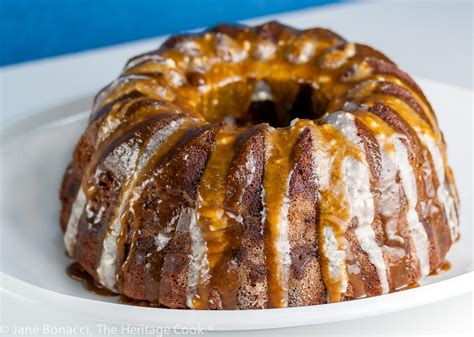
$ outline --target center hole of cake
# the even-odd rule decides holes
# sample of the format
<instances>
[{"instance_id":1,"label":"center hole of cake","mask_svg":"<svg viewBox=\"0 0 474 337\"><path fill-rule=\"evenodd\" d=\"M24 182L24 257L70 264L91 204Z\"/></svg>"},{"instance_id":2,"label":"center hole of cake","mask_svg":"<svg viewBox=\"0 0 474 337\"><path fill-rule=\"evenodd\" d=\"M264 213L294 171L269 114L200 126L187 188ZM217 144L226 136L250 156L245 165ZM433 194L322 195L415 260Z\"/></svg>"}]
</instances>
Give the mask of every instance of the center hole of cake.
<instances>
[{"instance_id":1,"label":"center hole of cake","mask_svg":"<svg viewBox=\"0 0 474 337\"><path fill-rule=\"evenodd\" d=\"M203 97L202 112L206 120L212 123L224 122L239 127L254 125L262 123L267 123L274 127L284 127L289 125L294 118L305 119L317 119L325 113L329 101L320 91L308 83L300 83L296 81L270 80L248 80L234 82L219 86Z\"/></svg>"}]
</instances>

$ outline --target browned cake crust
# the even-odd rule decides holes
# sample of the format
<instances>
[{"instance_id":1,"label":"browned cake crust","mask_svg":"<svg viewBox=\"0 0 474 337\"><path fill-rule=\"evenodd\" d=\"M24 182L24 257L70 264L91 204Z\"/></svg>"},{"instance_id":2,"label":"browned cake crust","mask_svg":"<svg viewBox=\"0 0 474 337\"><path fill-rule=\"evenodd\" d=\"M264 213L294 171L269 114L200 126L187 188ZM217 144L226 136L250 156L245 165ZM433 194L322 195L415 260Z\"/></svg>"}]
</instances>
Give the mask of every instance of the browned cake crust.
<instances>
[{"instance_id":1,"label":"browned cake crust","mask_svg":"<svg viewBox=\"0 0 474 337\"><path fill-rule=\"evenodd\" d=\"M418 85L383 54L365 45L349 43L328 29L317 28L300 31L273 21L257 27L221 25L202 33L172 36L157 50L130 59L120 77L97 94L88 126L77 145L62 183L60 221L69 255L103 287L130 298L173 308L215 309L251 309L304 306L384 294L410 286L440 267L451 245L458 237L458 196L446 155L446 147L433 110Z\"/></svg>"}]
</instances>

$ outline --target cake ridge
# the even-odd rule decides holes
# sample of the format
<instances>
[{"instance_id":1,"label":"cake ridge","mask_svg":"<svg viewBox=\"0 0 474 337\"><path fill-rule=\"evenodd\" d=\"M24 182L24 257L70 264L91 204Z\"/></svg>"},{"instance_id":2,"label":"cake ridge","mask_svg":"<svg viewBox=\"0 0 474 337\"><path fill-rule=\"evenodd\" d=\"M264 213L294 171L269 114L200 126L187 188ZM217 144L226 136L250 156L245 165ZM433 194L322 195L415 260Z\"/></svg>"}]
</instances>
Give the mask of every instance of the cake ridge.
<instances>
[{"instance_id":1,"label":"cake ridge","mask_svg":"<svg viewBox=\"0 0 474 337\"><path fill-rule=\"evenodd\" d=\"M354 231L359 245L368 257L371 264L375 267L380 285L382 294L387 293L389 290L386 268L386 263L380 246L375 237L375 232L372 226L376 218L375 199L370 188L371 184L370 182L372 173L376 170L369 167L369 163L374 164L369 159L369 154L365 149L362 138L358 135L359 131L356 125L354 116L346 112L336 112L327 117L324 121L334 126L352 142L358 147L365 158L360 161L356 160L352 157L346 157L343 170L346 181L346 195L350 195L349 201L351 212L351 216L357 218L357 224ZM349 182L349 177L354 180ZM360 206L360 202L365 203ZM352 222L351 218L348 222Z\"/></svg>"},{"instance_id":2,"label":"cake ridge","mask_svg":"<svg viewBox=\"0 0 474 337\"><path fill-rule=\"evenodd\" d=\"M426 186L437 183L432 180L435 178L432 173L435 169L430 158L432 155L426 145L423 134L425 133L427 129L417 125L414 122L414 126L410 126L404 122L406 124L400 129L408 138L414 153L421 153L413 158L418 162L417 166L422 172L419 176L418 183L422 186L418 190L421 198L423 202L431 200L436 203L439 203L436 195L428 196ZM437 224L431 220L429 224L425 222L425 227L427 227L427 231L434 250L432 258L436 260L432 263L436 264L439 259L437 251L439 250L440 243L434 242L433 234L437 232L429 227L433 226ZM386 104L376 103L371 110L385 112L389 111L394 116L401 116L399 118L402 122L404 118ZM444 220L445 226L449 226L449 221ZM427 214L436 214L430 210ZM447 165L443 161L441 165ZM424 208L424 204L419 206ZM445 243L445 245L449 245L449 243ZM428 215L428 220L431 215ZM444 204L443 207L447 207ZM422 209L420 212L424 212ZM446 213L445 209L443 212ZM444 213L443 216L446 217Z\"/></svg>"},{"instance_id":3,"label":"cake ridge","mask_svg":"<svg viewBox=\"0 0 474 337\"><path fill-rule=\"evenodd\" d=\"M336 302L342 300L350 291L349 277L345 261L347 257L346 250L348 245L345 235L349 221L348 202L345 195L342 174L342 164L344 159L348 156L353 156L359 159L361 158L360 150L341 133L336 128L329 124L322 124L320 131L316 139L324 151L328 153L330 166L328 172L329 179L327 184L319 184L321 219L318 232L320 252L324 283L327 290L328 302Z\"/></svg>"},{"instance_id":4,"label":"cake ridge","mask_svg":"<svg viewBox=\"0 0 474 337\"><path fill-rule=\"evenodd\" d=\"M116 255L117 249L116 245L119 237L122 231L122 217L136 187L136 183L139 182L140 176L146 168L150 160L156 160L160 155L158 148L165 145L176 131L183 125L184 121L178 118L172 120L166 125L154 134L161 138L157 140L150 136L137 159L138 164L133 172L131 180L125 184L121 203L116 209L111 225L104 239L100 263L97 269L100 283L110 290L116 291L115 285L117 256Z\"/></svg>"},{"instance_id":5,"label":"cake ridge","mask_svg":"<svg viewBox=\"0 0 474 337\"><path fill-rule=\"evenodd\" d=\"M166 262L166 251L159 251L151 250L147 254L148 247L155 247L156 238L159 233L164 233L169 239L169 244L174 242L176 234L176 227L180 223L169 223L177 214L193 205L195 197L195 182L188 176L172 185L169 176L173 174L173 167L178 163L186 163L186 153L182 150L189 144L199 147L205 140L212 136L213 128L199 124L188 124L181 126L181 133L176 136L170 148L163 148L163 155L157 163L150 167L150 170L144 178L140 194L133 204L128 214L131 218L132 232L129 253L125 256L123 264L119 272L119 286L124 288L139 281L143 283L133 296L138 296L143 299L147 296L153 301L157 302L162 295L160 290L161 270L154 270L152 261L157 261L159 266ZM179 207L174 213L167 209L165 202L175 205ZM183 236L189 234L189 227L181 224ZM157 218L152 212L153 208L162 209ZM136 275L136 270L143 270L143 275ZM175 153L174 162L169 160L172 158L170 153ZM195 171L194 176L200 176L200 171ZM188 211L184 216L190 215Z\"/></svg>"},{"instance_id":6,"label":"cake ridge","mask_svg":"<svg viewBox=\"0 0 474 337\"><path fill-rule=\"evenodd\" d=\"M291 156L292 150L298 138L306 127L312 124L312 121L294 120L290 129L278 129L268 128L266 134L267 145L266 152L266 165L264 169L264 175L263 188L265 192L263 202L265 212L262 220L264 224L264 242L267 260L267 282L272 285L268 290L268 299L270 307L283 307L288 305L288 288L289 269L291 264L290 249L288 238L288 220L289 202L288 197L289 185L293 172ZM273 182L280 181L279 185Z\"/></svg>"},{"instance_id":7,"label":"cake ridge","mask_svg":"<svg viewBox=\"0 0 474 337\"><path fill-rule=\"evenodd\" d=\"M93 131L97 128L97 132L90 145L90 146L97 151L89 158L88 163L84 166L89 166L84 169L83 176L80 181L80 185L75 199L72 204L71 208L65 228L65 244L69 255L74 256L74 249L77 233L77 227L86 205L86 202L84 186L87 182L88 177L92 174L98 164L102 159L106 150L121 145L113 138L107 135L113 132L105 132L100 139L98 136L102 125L107 118L103 118L90 125L89 128ZM146 125L162 118L166 117L166 115L155 116L146 123L142 123L137 125L133 125L126 127L119 127L124 133L128 133L136 127L146 127ZM176 118L173 116L168 116L171 118ZM94 124L97 124L95 128ZM114 140L116 144L114 146Z\"/></svg>"},{"instance_id":8,"label":"cake ridge","mask_svg":"<svg viewBox=\"0 0 474 337\"><path fill-rule=\"evenodd\" d=\"M237 221L239 218L230 213L224 206L226 187L225 181L234 152L234 145L238 132L225 125L216 133L215 148L209 159L200 181L197 200L196 211L199 216L197 219L197 225L201 229L206 248L206 256L209 266L209 270L205 276L201 276L194 292L187 295L192 297L191 306L194 308L209 308L208 302L214 285L215 280L219 277L227 278L226 274L222 275L216 274L217 270L216 266L226 254L232 246L232 239L229 234L235 235L239 232L238 228L241 224ZM222 308L224 305L217 290L215 292L215 305Z\"/></svg>"}]
</instances>

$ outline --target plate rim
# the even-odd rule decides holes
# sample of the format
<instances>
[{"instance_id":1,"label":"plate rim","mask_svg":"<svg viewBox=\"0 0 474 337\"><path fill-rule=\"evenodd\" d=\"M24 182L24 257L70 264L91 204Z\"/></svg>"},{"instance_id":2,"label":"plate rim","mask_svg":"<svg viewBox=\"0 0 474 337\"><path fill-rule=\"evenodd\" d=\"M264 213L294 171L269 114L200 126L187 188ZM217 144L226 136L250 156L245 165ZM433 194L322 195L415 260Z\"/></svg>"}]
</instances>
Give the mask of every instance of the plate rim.
<instances>
[{"instance_id":1,"label":"plate rim","mask_svg":"<svg viewBox=\"0 0 474 337\"><path fill-rule=\"evenodd\" d=\"M428 304L473 291L474 275L471 264L465 273L416 288L398 292L351 301L302 307L275 309L206 311L140 307L96 300L66 294L43 288L0 271L0 296L11 296L21 301L42 305L46 305L59 309L67 308L71 313L111 322L121 323L129 321L131 316L134 320L132 324L139 324L138 319L144 319L147 325L173 326L170 322L184 326L196 326L198 320L206 322L215 322L217 317L221 320L218 324L207 324L207 330L229 331L291 327L320 324L379 315ZM61 113L43 110L20 116L0 126L0 147L14 139L17 132L24 132L32 127L40 128L55 123L64 123L88 115L90 111L67 111ZM473 96L474 90L428 79L416 77L416 82L421 84L422 88L433 85L445 87L463 94ZM336 312L342 312L341 317L337 317ZM110 311L116 316L111 317Z\"/></svg>"},{"instance_id":2,"label":"plate rim","mask_svg":"<svg viewBox=\"0 0 474 337\"><path fill-rule=\"evenodd\" d=\"M470 271L457 276L415 288L351 301L289 308L258 309L248 310L220 310L216 311L202 310L190 310L144 307L101 301L60 293L31 284L4 273L0 271L0 294L13 297L22 302L39 305L47 305L53 308L63 310L66 306L69 312L83 316L112 323L143 324L149 326L172 327L201 327L206 331L226 331L255 330L313 325L349 320L380 315L429 304L460 295L473 292L474 278L474 271ZM342 313L340 318L334 313ZM114 318L110 317L113 311ZM216 319L220 322L215 324ZM240 324L245 321L245 325Z\"/></svg>"}]
</instances>

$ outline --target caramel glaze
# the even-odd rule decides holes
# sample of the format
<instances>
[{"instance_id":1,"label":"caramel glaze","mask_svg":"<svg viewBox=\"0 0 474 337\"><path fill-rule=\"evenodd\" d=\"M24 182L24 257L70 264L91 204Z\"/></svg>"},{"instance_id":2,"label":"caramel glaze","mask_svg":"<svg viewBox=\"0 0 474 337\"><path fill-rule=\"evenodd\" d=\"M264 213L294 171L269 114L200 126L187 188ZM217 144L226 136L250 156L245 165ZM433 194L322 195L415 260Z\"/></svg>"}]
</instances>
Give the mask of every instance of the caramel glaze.
<instances>
[{"instance_id":1,"label":"caramel glaze","mask_svg":"<svg viewBox=\"0 0 474 337\"><path fill-rule=\"evenodd\" d=\"M117 296L117 294L108 290L101 285L97 283L91 275L78 263L74 262L69 265L66 269L67 275L73 279L82 283L83 287L87 290L97 295L104 296Z\"/></svg>"},{"instance_id":2,"label":"caramel glaze","mask_svg":"<svg viewBox=\"0 0 474 337\"><path fill-rule=\"evenodd\" d=\"M267 141L266 164L264 174L263 186L264 192L264 242L267 265L268 299L270 307L285 307L289 304L285 288L287 288L289 270L289 249L281 241L287 239L280 236L287 236L288 228L288 210L290 201L288 194L289 181L292 176L293 164L291 158L292 150L304 127L312 124L312 121L297 121L290 129L267 129L266 137Z\"/></svg>"},{"instance_id":3,"label":"caramel glaze","mask_svg":"<svg viewBox=\"0 0 474 337\"><path fill-rule=\"evenodd\" d=\"M82 283L85 289L97 295L104 296L118 296L118 295L106 289L99 284L97 284L90 274L89 274L81 267L79 263L75 262L66 267L66 273L73 279ZM120 303L138 306L153 307L166 307L161 305L153 303L149 301L131 299L121 294L119 301ZM431 272L430 275L438 275L443 272L450 271L452 264L446 261L436 270ZM395 289L395 291L400 291L420 287L416 282L412 284L408 284ZM358 292L355 292L359 294L356 298L366 297Z\"/></svg>"},{"instance_id":4,"label":"caramel glaze","mask_svg":"<svg viewBox=\"0 0 474 337\"><path fill-rule=\"evenodd\" d=\"M335 302L355 296L351 293L351 288L360 296L365 296L364 282L360 273L354 273L348 276L348 270L343 267L337 276L331 275L330 268L329 253L324 247L327 245L325 235L325 228L327 227L331 229L337 241L337 249L341 251L348 251L345 263L359 265L359 263L353 253L353 247L350 246L346 237L347 225L350 221L349 206L345 196L344 181L342 174L342 166L345 158L349 156L360 159L361 154L354 144L348 142L342 134L332 127L328 125L322 125L316 137L319 143L316 151L326 153L332 160L328 181L324 188L320 186L319 190L320 196L320 224L318 228L319 249L321 258L322 272L323 280L328 292L328 301ZM349 287L349 293L346 293L347 289L343 286L346 282L354 286Z\"/></svg>"},{"instance_id":5,"label":"caramel glaze","mask_svg":"<svg viewBox=\"0 0 474 337\"><path fill-rule=\"evenodd\" d=\"M209 304L218 306L235 308L237 305L236 292L222 292L222 286L220 292L224 297L213 299L212 289L218 285L220 280L225 280L230 283L237 278L234 270L228 266L234 251L238 248L239 238L241 234L241 220L239 223L239 216L222 207L224 203L226 194L226 177L233 155L234 144L239 132L226 125L220 130L216 136L214 151L210 157L201 179L198 193L197 210L199 217L197 221L207 246L207 258L209 265L208 275L204 275L209 279L203 279L202 273L193 300L193 307L199 309L209 308ZM228 276L230 272L234 276Z\"/></svg>"},{"instance_id":6,"label":"caramel glaze","mask_svg":"<svg viewBox=\"0 0 474 337\"><path fill-rule=\"evenodd\" d=\"M444 268L444 258L452 243L460 237L456 229L459 212L459 199L451 170L447 165L446 149L433 109L416 83L383 54L367 46L349 43L333 32L319 28L301 31L273 22L256 27L220 25L204 33L170 37L158 50L130 59L120 77L96 95L89 125L80 140L64 177L60 196L63 207L60 220L68 252L78 263L67 272L89 286L102 283L128 303L176 308L215 309L249 309L309 305L373 296L382 294L382 284L373 261L357 237L358 219L352 217L343 166L349 156L368 165L370 189L374 201L374 219L369 229L382 253L387 276L389 292L409 287L422 278L419 237L415 237L408 223L409 199L401 184L401 172L390 172L386 164L395 157L394 139L399 139L408 152L408 162L416 183L416 214L426 234L430 273ZM356 146L343 132L324 122L324 118L337 111L349 112L360 144ZM85 205L77 201L81 191L85 196ZM392 199L383 198L384 190L394 195ZM440 165L444 170L444 181L439 179Z\"/></svg>"},{"instance_id":7,"label":"caramel glaze","mask_svg":"<svg viewBox=\"0 0 474 337\"><path fill-rule=\"evenodd\" d=\"M93 277L82 268L80 264L76 262L74 262L67 267L66 270L67 275L73 279L80 282L86 290L94 294L101 296L105 296L109 297L114 296L119 296L119 295L111 291L106 289L95 281ZM150 307L164 307L151 302L147 301L134 300L123 295L119 297L119 303L124 304L139 306Z\"/></svg>"},{"instance_id":8,"label":"caramel glaze","mask_svg":"<svg viewBox=\"0 0 474 337\"><path fill-rule=\"evenodd\" d=\"M444 261L436 270L432 271L431 271L430 275L438 275L444 272L445 272L449 271L452 267L451 263L447 261Z\"/></svg>"},{"instance_id":9,"label":"caramel glaze","mask_svg":"<svg viewBox=\"0 0 474 337\"><path fill-rule=\"evenodd\" d=\"M420 286L418 283L414 282L415 283L410 283L402 287L398 288L393 291L397 292L417 288Z\"/></svg>"},{"instance_id":10,"label":"caramel glaze","mask_svg":"<svg viewBox=\"0 0 474 337\"><path fill-rule=\"evenodd\" d=\"M129 305L144 307L145 307L166 308L166 306L161 305L158 303L142 300L138 300L132 299L123 295L121 295L119 299L119 303Z\"/></svg>"}]
</instances>

